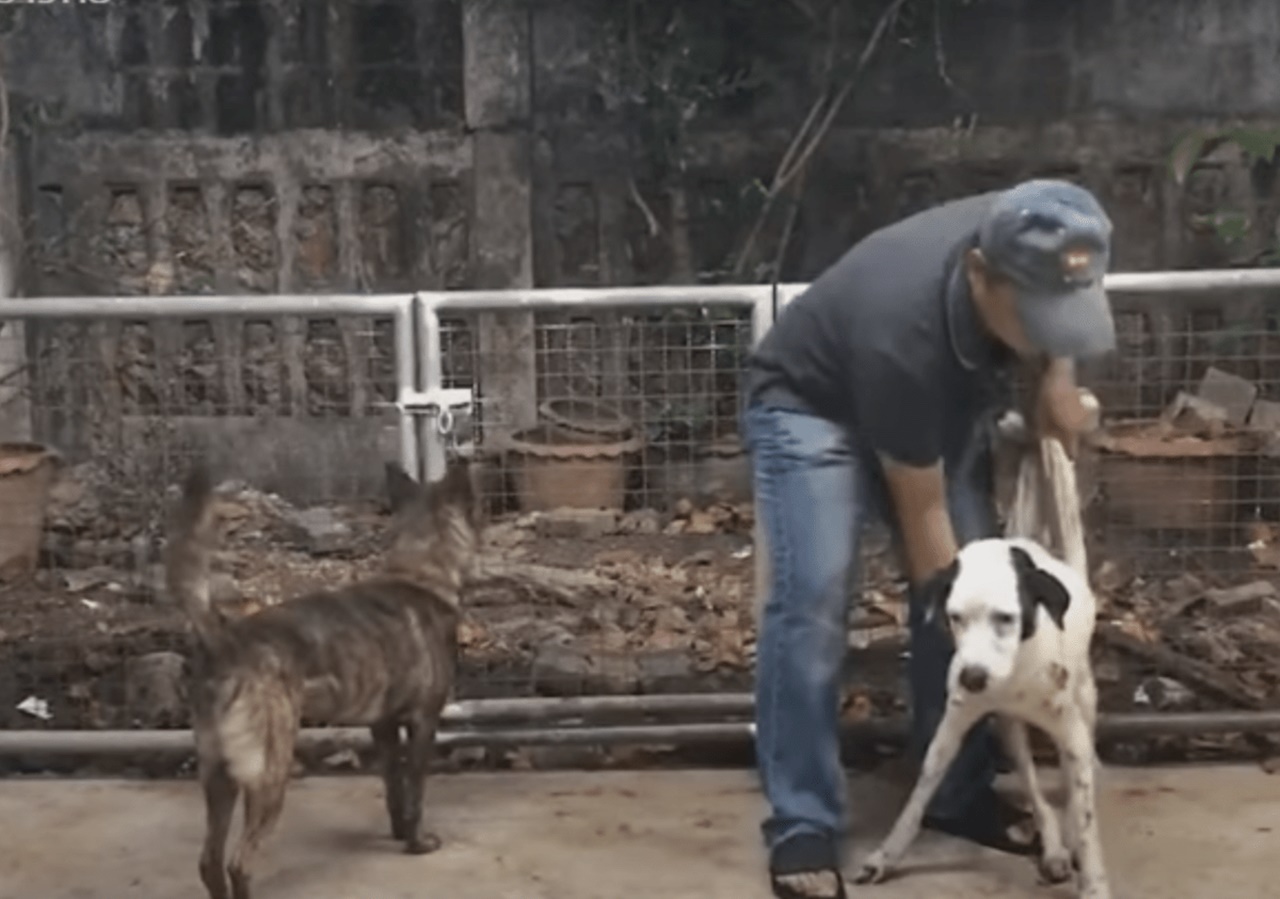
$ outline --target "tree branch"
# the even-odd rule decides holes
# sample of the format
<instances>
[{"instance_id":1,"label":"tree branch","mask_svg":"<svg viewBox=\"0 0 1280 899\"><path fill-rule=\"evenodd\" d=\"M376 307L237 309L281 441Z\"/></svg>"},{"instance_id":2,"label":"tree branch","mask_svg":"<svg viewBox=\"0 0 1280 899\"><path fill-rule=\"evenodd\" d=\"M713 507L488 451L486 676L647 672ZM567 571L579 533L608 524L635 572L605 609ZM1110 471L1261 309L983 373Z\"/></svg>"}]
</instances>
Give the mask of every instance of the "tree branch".
<instances>
[{"instance_id":1,"label":"tree branch","mask_svg":"<svg viewBox=\"0 0 1280 899\"><path fill-rule=\"evenodd\" d=\"M781 160L756 220L747 237L732 271L735 278L740 278L748 265L757 240L778 196L804 169L826 136L845 102L856 87L887 33L907 0L894 0L879 17L854 69L839 91L826 105L826 112L816 130L809 136L814 120L828 98L827 90L817 100ZM838 36L833 29L832 44L838 40Z\"/></svg>"},{"instance_id":2,"label":"tree branch","mask_svg":"<svg viewBox=\"0 0 1280 899\"><path fill-rule=\"evenodd\" d=\"M657 218L639 191L635 178L628 178L628 185L630 197L640 210L646 221L650 237L655 237L662 231Z\"/></svg>"},{"instance_id":3,"label":"tree branch","mask_svg":"<svg viewBox=\"0 0 1280 899\"><path fill-rule=\"evenodd\" d=\"M787 211L787 216L774 258L772 269L772 283L776 287L780 280L786 252L789 246L802 203L804 188L809 170L803 169L795 182L791 195L791 203Z\"/></svg>"},{"instance_id":4,"label":"tree branch","mask_svg":"<svg viewBox=\"0 0 1280 899\"><path fill-rule=\"evenodd\" d=\"M947 71L945 52L942 37L942 18L941 14L942 0L934 0L934 48L937 71L941 79L948 88L955 91L956 85Z\"/></svg>"},{"instance_id":5,"label":"tree branch","mask_svg":"<svg viewBox=\"0 0 1280 899\"><path fill-rule=\"evenodd\" d=\"M816 13L806 0L790 0L791 4L795 7L808 19L812 22L816 23L818 18Z\"/></svg>"},{"instance_id":6,"label":"tree branch","mask_svg":"<svg viewBox=\"0 0 1280 899\"><path fill-rule=\"evenodd\" d=\"M861 77L878 48L886 32L907 0L895 0L881 15L859 59L854 71L831 103L827 114L817 132L793 167L778 180L778 187L783 187L797 175L800 168L804 166L825 137L843 105L860 81Z\"/></svg>"}]
</instances>

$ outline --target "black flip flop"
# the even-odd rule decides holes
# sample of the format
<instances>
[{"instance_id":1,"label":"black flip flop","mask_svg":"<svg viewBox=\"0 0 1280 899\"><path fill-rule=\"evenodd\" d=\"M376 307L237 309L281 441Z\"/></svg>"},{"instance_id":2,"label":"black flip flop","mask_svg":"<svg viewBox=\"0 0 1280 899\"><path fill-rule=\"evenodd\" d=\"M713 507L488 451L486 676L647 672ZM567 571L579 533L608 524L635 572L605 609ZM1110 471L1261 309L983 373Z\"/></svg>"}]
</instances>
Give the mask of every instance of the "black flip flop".
<instances>
[{"instance_id":1,"label":"black flip flop","mask_svg":"<svg viewBox=\"0 0 1280 899\"><path fill-rule=\"evenodd\" d=\"M786 840L774 848L770 861L770 879L772 894L776 899L819 899L811 894L799 891L787 884L780 882L779 877L791 875L831 873L835 878L835 892L820 899L847 899L847 893L833 841L829 838L815 833L801 833Z\"/></svg>"},{"instance_id":2,"label":"black flip flop","mask_svg":"<svg viewBox=\"0 0 1280 899\"><path fill-rule=\"evenodd\" d=\"M985 793L971 805L963 817L955 818L940 818L926 814L923 823L924 827L981 845L1005 853L1022 856L1038 855L1041 850L1041 841L1038 832L1029 842L1020 842L1008 836L1010 829L1032 820L1031 814L1009 803L992 790Z\"/></svg>"}]
</instances>

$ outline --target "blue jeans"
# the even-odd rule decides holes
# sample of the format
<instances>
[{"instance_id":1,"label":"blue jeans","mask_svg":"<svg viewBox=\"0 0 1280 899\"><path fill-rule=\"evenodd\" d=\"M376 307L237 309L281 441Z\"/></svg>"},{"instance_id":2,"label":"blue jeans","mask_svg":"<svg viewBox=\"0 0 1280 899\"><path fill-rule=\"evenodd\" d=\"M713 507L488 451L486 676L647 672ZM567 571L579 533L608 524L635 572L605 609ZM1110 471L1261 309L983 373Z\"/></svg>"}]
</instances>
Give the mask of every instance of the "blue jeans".
<instances>
[{"instance_id":1,"label":"blue jeans","mask_svg":"<svg viewBox=\"0 0 1280 899\"><path fill-rule=\"evenodd\" d=\"M745 440L753 462L756 510L770 553L771 577L759 627L756 681L756 743L759 769L771 814L762 827L769 848L805 831L838 839L846 831L846 786L839 757L838 716L842 670L846 651L849 586L858 583L860 540L864 526L877 518L893 525L882 473L874 456L854 446L845 428L811 414L754 406L745 410ZM909 680L913 713L912 748L921 759L945 709L947 671L953 649L943 629L922 624L923 608L909 608L910 647ZM995 534L993 474L986 442L978 439L947 467L949 505L959 543ZM960 817L977 794L990 790L996 771L995 744L988 727L974 728L933 801L929 813L944 818Z\"/></svg>"}]
</instances>

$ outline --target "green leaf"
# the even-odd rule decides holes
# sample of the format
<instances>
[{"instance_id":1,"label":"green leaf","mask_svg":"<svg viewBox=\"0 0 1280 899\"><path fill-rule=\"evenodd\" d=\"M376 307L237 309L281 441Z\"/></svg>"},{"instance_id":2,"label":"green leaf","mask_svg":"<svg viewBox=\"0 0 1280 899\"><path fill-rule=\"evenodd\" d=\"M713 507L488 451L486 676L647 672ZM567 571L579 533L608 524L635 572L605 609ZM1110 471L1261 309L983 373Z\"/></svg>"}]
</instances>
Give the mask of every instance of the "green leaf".
<instances>
[{"instance_id":1,"label":"green leaf","mask_svg":"<svg viewBox=\"0 0 1280 899\"><path fill-rule=\"evenodd\" d=\"M1273 159L1280 144L1280 129L1246 128L1238 128L1227 132L1226 137L1240 147L1249 158L1249 162L1260 161L1269 162Z\"/></svg>"},{"instance_id":2,"label":"green leaf","mask_svg":"<svg viewBox=\"0 0 1280 899\"><path fill-rule=\"evenodd\" d=\"M1213 214L1209 219L1218 238L1228 245L1238 244L1246 238L1252 223L1249 217L1243 213L1227 211Z\"/></svg>"},{"instance_id":3,"label":"green leaf","mask_svg":"<svg viewBox=\"0 0 1280 899\"><path fill-rule=\"evenodd\" d=\"M1170 171L1177 186L1183 186L1189 173L1200 160L1223 142L1224 138L1219 132L1209 129L1196 129L1186 135L1177 142L1170 156Z\"/></svg>"}]
</instances>

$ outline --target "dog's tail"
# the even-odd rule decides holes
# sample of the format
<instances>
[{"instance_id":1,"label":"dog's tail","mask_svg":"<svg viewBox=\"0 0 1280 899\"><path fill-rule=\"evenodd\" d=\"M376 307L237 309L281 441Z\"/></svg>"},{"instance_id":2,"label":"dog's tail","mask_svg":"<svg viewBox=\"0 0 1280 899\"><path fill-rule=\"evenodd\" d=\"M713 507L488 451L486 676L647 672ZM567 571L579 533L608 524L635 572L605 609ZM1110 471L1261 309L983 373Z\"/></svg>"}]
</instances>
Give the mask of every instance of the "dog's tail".
<instances>
[{"instance_id":1,"label":"dog's tail","mask_svg":"<svg viewBox=\"0 0 1280 899\"><path fill-rule=\"evenodd\" d=\"M166 584L170 597L182 606L201 645L209 650L219 641L222 631L223 620L213 607L210 592L210 578L212 559L217 547L218 527L211 476L203 465L197 465L189 473L170 519L165 552L165 568Z\"/></svg>"}]
</instances>

